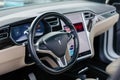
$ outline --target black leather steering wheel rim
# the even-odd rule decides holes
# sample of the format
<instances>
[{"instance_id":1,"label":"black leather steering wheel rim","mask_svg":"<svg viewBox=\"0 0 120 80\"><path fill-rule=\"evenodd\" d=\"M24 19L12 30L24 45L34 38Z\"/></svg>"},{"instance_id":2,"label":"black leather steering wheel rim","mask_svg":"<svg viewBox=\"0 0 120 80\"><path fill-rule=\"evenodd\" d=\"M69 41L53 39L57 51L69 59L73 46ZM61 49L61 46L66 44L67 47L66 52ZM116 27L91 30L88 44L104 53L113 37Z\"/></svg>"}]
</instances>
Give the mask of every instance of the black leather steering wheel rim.
<instances>
[{"instance_id":1,"label":"black leather steering wheel rim","mask_svg":"<svg viewBox=\"0 0 120 80\"><path fill-rule=\"evenodd\" d=\"M47 72L51 74L59 74L64 72L70 68L76 61L78 56L79 44L79 42L77 32L74 27L70 20L68 18L61 14L56 12L49 12L47 13L46 13L42 15L36 17L32 23L28 31L29 32L28 37L28 45L30 52L31 56L34 61L39 67L43 69ZM59 18L64 21L66 25L69 26L70 30L71 28L72 33L74 36L74 46L75 48L72 60L71 61L68 65L68 66L65 67L59 70L55 70L46 66L47 65L44 65L38 57L36 51L35 46L34 48L34 43L35 31L36 27L41 20L47 17L51 17L49 16L54 16Z\"/></svg>"}]
</instances>

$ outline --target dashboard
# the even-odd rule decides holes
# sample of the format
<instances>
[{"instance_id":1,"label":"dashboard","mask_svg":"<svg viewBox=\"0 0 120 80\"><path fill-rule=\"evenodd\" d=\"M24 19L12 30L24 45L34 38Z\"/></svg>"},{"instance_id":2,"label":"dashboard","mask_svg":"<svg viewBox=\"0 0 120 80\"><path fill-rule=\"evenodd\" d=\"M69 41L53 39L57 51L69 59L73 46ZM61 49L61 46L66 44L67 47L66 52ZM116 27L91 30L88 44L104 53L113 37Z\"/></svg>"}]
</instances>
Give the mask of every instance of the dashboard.
<instances>
[{"instance_id":1,"label":"dashboard","mask_svg":"<svg viewBox=\"0 0 120 80\"><path fill-rule=\"evenodd\" d=\"M28 51L24 43L28 42L27 41L27 36L26 34L32 22L37 15L41 15L46 12L57 12L62 14L69 18L72 23L77 31L79 38L80 45L79 51L79 55L77 61L82 60L93 57L95 53L94 52L94 45L93 47L94 42L94 38L99 35L103 33L116 23L119 17L120 16L116 13L116 9L113 6L96 3L88 2L84 2L75 1L71 2L57 3L53 3L46 5L43 6L39 5L30 7L28 6L25 7L8 10L6 10L0 11L0 56L0 65L0 74L4 74L15 70L26 66L30 64L31 62L25 58L28 56ZM47 33L46 31L55 31L63 29L69 32L71 30L61 22L58 18L53 17L51 18L47 18L46 20L47 22L50 26L50 28L47 28L45 24L42 22L39 23L37 29L36 27L36 31L35 38L40 37ZM73 49L74 51L73 45L73 41L71 40L68 44L68 49L71 56L73 55ZM48 57L44 59L50 63L51 59L49 59ZM54 67L54 66L52 63L51 65Z\"/></svg>"},{"instance_id":2,"label":"dashboard","mask_svg":"<svg viewBox=\"0 0 120 80\"><path fill-rule=\"evenodd\" d=\"M70 20L74 26L78 34L79 40L79 44L80 42L79 46L83 46L79 48L79 55L78 60L79 60L86 57L87 55L87 57L92 55L91 48L90 44L89 44L90 42L88 38L87 29L84 24L83 18L82 14L84 13L81 12L77 12L73 13L68 13L64 14L69 20L70 18ZM58 19L60 18L51 17L50 18L46 18L46 23L47 23L51 26L49 26L50 28L47 27L47 29L45 28L46 26L42 23L45 23L41 21L38 25L37 29L36 27L36 32L35 36L40 38L42 36L50 29L50 31L58 31L63 29L64 30L67 32L71 32L70 31L69 27L65 26L63 22L60 20ZM12 41L19 44L21 43L25 43L27 40L27 32L31 24L30 22L26 22L30 20L26 20L24 23L24 20L22 24L14 25L15 26L11 26L10 30L10 34ZM73 55L74 48L73 47L73 41L71 41L73 40L69 41L68 45L68 49L71 56Z\"/></svg>"}]
</instances>

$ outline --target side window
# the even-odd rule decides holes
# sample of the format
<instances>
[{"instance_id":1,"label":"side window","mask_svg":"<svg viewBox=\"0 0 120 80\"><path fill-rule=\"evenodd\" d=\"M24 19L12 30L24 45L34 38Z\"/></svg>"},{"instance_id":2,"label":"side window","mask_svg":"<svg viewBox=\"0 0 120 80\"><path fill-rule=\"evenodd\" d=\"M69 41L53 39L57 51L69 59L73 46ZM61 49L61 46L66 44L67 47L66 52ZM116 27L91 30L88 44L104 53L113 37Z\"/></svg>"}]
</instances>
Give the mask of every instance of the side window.
<instances>
[{"instance_id":1,"label":"side window","mask_svg":"<svg viewBox=\"0 0 120 80\"><path fill-rule=\"evenodd\" d=\"M109 0L109 3L107 3L112 5L114 3L120 3L120 0Z\"/></svg>"}]
</instances>

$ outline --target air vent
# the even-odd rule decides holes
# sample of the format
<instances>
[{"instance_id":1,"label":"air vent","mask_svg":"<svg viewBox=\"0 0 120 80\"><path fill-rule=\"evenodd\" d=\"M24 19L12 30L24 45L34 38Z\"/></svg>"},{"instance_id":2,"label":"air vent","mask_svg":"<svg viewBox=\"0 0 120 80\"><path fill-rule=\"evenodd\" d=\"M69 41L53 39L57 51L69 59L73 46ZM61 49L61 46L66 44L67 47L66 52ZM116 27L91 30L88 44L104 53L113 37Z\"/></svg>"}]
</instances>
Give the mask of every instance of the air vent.
<instances>
[{"instance_id":1,"label":"air vent","mask_svg":"<svg viewBox=\"0 0 120 80\"><path fill-rule=\"evenodd\" d=\"M86 20L93 19L95 17L94 13L90 12L84 12L84 15Z\"/></svg>"},{"instance_id":2,"label":"air vent","mask_svg":"<svg viewBox=\"0 0 120 80\"><path fill-rule=\"evenodd\" d=\"M4 40L4 39L8 38L9 30L9 28L2 28L4 29L0 29L0 40Z\"/></svg>"},{"instance_id":3,"label":"air vent","mask_svg":"<svg viewBox=\"0 0 120 80\"><path fill-rule=\"evenodd\" d=\"M93 20L95 16L95 14L94 13L89 11L86 11L82 14L84 14L84 16L86 23L88 31L90 32L93 24Z\"/></svg>"},{"instance_id":4,"label":"air vent","mask_svg":"<svg viewBox=\"0 0 120 80\"><path fill-rule=\"evenodd\" d=\"M59 18L53 17L48 17L50 18L45 18L45 20L49 23L51 27L55 27L60 25L60 23Z\"/></svg>"}]
</instances>

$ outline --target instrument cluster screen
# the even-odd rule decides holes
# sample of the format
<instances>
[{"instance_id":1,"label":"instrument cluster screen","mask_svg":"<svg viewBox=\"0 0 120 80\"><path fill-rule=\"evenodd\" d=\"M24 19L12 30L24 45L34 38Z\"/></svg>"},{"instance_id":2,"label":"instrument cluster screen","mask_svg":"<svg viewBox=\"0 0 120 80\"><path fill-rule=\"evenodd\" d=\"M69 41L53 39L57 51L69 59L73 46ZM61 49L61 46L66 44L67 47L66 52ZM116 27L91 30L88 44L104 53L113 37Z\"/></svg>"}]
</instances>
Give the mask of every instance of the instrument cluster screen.
<instances>
[{"instance_id":1,"label":"instrument cluster screen","mask_svg":"<svg viewBox=\"0 0 120 80\"><path fill-rule=\"evenodd\" d=\"M31 23L27 23L19 25L12 27L11 28L11 35L12 39L13 39L17 42L19 42L27 40L27 38L26 34L25 34L28 29L29 28ZM36 36L40 36L43 35L44 31L44 28L41 22L36 29Z\"/></svg>"}]
</instances>

